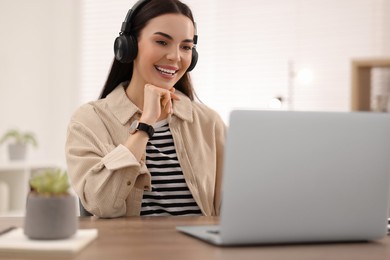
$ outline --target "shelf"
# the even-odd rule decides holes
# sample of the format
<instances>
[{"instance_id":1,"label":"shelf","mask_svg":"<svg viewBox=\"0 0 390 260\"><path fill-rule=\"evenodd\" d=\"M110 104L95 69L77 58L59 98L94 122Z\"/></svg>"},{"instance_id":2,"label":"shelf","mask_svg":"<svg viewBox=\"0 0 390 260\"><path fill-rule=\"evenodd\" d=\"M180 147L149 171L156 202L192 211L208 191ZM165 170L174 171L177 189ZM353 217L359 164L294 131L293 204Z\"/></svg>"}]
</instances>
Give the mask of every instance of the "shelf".
<instances>
[{"instance_id":1,"label":"shelf","mask_svg":"<svg viewBox=\"0 0 390 260\"><path fill-rule=\"evenodd\" d=\"M351 111L371 111L371 106L370 102L371 96L371 70L374 68L390 68L390 57L388 58L382 58L360 59L356 59L352 60L352 82L351 105Z\"/></svg>"},{"instance_id":2,"label":"shelf","mask_svg":"<svg viewBox=\"0 0 390 260\"><path fill-rule=\"evenodd\" d=\"M51 163L36 162L32 162L14 161L16 162L0 163L0 171L15 170L26 170L32 169L36 170L37 169L44 169L58 167L57 164Z\"/></svg>"},{"instance_id":3,"label":"shelf","mask_svg":"<svg viewBox=\"0 0 390 260\"><path fill-rule=\"evenodd\" d=\"M9 204L8 209L4 212L0 212L0 216L20 216L24 214L26 199L27 195L29 191L29 187L28 183L31 176L47 169L57 168L58 166L52 163L23 162L11 162L9 163L0 163L0 182L7 184L9 192L9 200L7 204ZM2 203L1 198L0 199L0 203Z\"/></svg>"}]
</instances>

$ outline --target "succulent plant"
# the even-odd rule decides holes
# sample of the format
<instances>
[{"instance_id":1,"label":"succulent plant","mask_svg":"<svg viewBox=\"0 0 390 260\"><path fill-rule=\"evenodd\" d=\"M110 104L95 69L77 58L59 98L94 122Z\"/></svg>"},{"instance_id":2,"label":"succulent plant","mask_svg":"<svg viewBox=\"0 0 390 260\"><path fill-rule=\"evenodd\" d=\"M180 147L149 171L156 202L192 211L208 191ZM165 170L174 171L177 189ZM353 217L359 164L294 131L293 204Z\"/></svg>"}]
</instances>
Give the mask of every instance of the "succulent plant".
<instances>
[{"instance_id":1,"label":"succulent plant","mask_svg":"<svg viewBox=\"0 0 390 260\"><path fill-rule=\"evenodd\" d=\"M67 172L57 168L54 169L50 169L43 172L35 175L31 178L29 182L32 192L39 195L50 196L68 195L69 184Z\"/></svg>"},{"instance_id":2,"label":"succulent plant","mask_svg":"<svg viewBox=\"0 0 390 260\"><path fill-rule=\"evenodd\" d=\"M34 134L30 132L22 132L16 129L12 129L8 131L1 137L0 142L0 144L2 144L8 140L13 140L15 144L16 143L30 144L35 147L37 147L37 141Z\"/></svg>"}]
</instances>

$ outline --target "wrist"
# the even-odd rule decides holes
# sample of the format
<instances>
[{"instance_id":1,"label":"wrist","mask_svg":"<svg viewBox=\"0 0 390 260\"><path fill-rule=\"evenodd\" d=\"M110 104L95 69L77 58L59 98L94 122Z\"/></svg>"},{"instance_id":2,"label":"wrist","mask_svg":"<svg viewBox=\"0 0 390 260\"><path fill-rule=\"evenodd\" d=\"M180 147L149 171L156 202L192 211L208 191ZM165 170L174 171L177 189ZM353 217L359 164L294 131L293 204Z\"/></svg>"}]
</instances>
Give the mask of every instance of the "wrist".
<instances>
[{"instance_id":1,"label":"wrist","mask_svg":"<svg viewBox=\"0 0 390 260\"><path fill-rule=\"evenodd\" d=\"M134 120L129 129L130 134L133 134L137 132L137 131L141 131L147 134L150 140L154 133L154 129L152 125L136 120Z\"/></svg>"},{"instance_id":2,"label":"wrist","mask_svg":"<svg viewBox=\"0 0 390 260\"><path fill-rule=\"evenodd\" d=\"M157 120L154 120L150 117L145 116L141 116L139 120L139 122L144 123L149 125L153 125L156 121Z\"/></svg>"}]
</instances>

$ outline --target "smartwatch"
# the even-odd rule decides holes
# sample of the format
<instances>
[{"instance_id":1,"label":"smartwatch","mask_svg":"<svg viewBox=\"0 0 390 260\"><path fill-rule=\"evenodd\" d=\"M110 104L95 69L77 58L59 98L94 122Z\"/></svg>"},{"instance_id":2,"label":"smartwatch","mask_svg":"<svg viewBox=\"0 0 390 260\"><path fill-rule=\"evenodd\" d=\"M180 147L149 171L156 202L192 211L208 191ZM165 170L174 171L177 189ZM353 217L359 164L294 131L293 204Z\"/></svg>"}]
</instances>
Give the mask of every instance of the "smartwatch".
<instances>
[{"instance_id":1,"label":"smartwatch","mask_svg":"<svg viewBox=\"0 0 390 260\"><path fill-rule=\"evenodd\" d=\"M154 134L154 128L152 126L145 123L139 122L138 120L134 120L136 121L133 121L129 129L130 134L134 134L135 132L139 130L139 131L143 131L147 133L149 138L150 139Z\"/></svg>"}]
</instances>

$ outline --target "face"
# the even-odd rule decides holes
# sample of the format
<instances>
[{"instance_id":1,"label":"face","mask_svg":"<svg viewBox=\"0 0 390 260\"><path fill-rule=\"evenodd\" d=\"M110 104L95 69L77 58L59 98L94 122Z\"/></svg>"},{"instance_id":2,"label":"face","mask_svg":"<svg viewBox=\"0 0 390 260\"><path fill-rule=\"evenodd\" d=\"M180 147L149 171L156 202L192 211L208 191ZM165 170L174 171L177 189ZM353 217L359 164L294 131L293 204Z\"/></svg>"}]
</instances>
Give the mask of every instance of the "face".
<instances>
[{"instance_id":1,"label":"face","mask_svg":"<svg viewBox=\"0 0 390 260\"><path fill-rule=\"evenodd\" d=\"M176 83L185 73L191 62L194 32L194 26L191 20L186 16L179 14L165 14L150 20L148 24L141 31L138 40L138 53L134 62L133 79L137 80L137 84L144 85L148 83L166 89L171 89Z\"/></svg>"}]
</instances>

